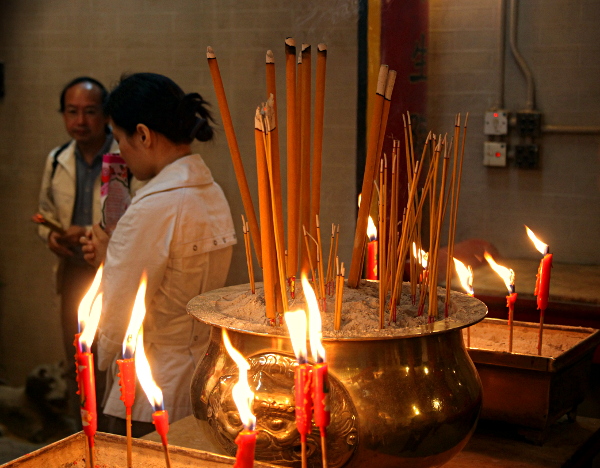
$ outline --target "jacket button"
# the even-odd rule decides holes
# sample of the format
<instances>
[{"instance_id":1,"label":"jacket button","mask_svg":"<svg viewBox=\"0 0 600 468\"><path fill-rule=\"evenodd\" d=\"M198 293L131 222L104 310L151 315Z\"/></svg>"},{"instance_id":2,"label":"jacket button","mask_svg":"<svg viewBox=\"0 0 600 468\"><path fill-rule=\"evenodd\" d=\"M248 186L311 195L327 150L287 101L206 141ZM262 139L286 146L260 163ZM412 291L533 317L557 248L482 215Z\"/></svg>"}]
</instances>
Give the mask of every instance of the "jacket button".
<instances>
[{"instance_id":1,"label":"jacket button","mask_svg":"<svg viewBox=\"0 0 600 468\"><path fill-rule=\"evenodd\" d=\"M217 245L218 243L217 239L216 241L215 239L213 242L214 245Z\"/></svg>"},{"instance_id":2,"label":"jacket button","mask_svg":"<svg viewBox=\"0 0 600 468\"><path fill-rule=\"evenodd\" d=\"M197 251L197 245L193 245L193 250L196 251Z\"/></svg>"}]
</instances>

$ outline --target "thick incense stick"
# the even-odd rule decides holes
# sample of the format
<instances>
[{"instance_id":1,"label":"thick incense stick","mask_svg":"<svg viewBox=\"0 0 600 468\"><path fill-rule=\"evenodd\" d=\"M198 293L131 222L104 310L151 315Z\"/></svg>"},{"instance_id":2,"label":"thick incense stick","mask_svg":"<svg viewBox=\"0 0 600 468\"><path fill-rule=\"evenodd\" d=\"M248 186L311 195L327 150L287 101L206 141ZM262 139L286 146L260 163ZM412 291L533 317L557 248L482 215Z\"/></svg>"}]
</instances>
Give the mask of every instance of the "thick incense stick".
<instances>
[{"instance_id":1,"label":"thick incense stick","mask_svg":"<svg viewBox=\"0 0 600 468\"><path fill-rule=\"evenodd\" d=\"M366 236L366 231L370 209L374 178L378 160L377 152L387 78L389 66L381 64L378 78L376 95L374 100L373 113L369 134L367 150L367 156L361 193L362 201L359 209L354 239L352 259L348 280L349 287L355 288L359 287Z\"/></svg>"},{"instance_id":2,"label":"thick incense stick","mask_svg":"<svg viewBox=\"0 0 600 468\"><path fill-rule=\"evenodd\" d=\"M387 185L386 181L387 171L387 162L385 157L381 159L380 168L380 179L379 202L379 214L378 218L379 223L378 236L378 266L377 266L379 277L379 313L380 321L379 325L380 329L384 328L385 297L386 295L386 212L386 199Z\"/></svg>"},{"instance_id":3,"label":"thick incense stick","mask_svg":"<svg viewBox=\"0 0 600 468\"><path fill-rule=\"evenodd\" d=\"M396 78L397 72L394 70L390 70L388 73L385 90L380 129L378 140L377 155L381 155L382 150L384 143L385 137L385 133L391 105L391 99Z\"/></svg>"},{"instance_id":4,"label":"thick incense stick","mask_svg":"<svg viewBox=\"0 0 600 468\"><path fill-rule=\"evenodd\" d=\"M300 159L298 151L298 130L296 100L296 50L294 38L287 38L285 42L286 66L286 93L287 115L287 231L287 276L294 281L298 266L298 253L299 245L298 238L300 230L299 217L300 191L300 177Z\"/></svg>"},{"instance_id":5,"label":"thick incense stick","mask_svg":"<svg viewBox=\"0 0 600 468\"><path fill-rule=\"evenodd\" d=\"M301 58L302 58L301 72L299 78L301 90L301 117L300 122L301 158L301 172L300 177L301 181L300 192L300 218L301 224L307 228L311 234L315 233L310 231L311 221L310 217L311 191L311 81L312 77L311 48L310 44L302 44ZM309 252L314 253L316 247L310 246L310 251L305 253L301 254L301 269L303 273L307 272Z\"/></svg>"},{"instance_id":6,"label":"thick incense stick","mask_svg":"<svg viewBox=\"0 0 600 468\"><path fill-rule=\"evenodd\" d=\"M255 140L259 203L260 226L263 261L263 277L266 314L272 324L275 324L277 314L276 311L276 294L275 290L277 281L277 266L276 251L270 188L269 179L263 134L259 123L255 121Z\"/></svg>"},{"instance_id":7,"label":"thick incense stick","mask_svg":"<svg viewBox=\"0 0 600 468\"><path fill-rule=\"evenodd\" d=\"M275 125L274 117L273 96L271 96L263 108L263 112L258 108L256 118L261 129L265 151L266 162L271 195L271 211L273 218L273 224L276 253L278 277L283 311L288 311L288 305L286 287L286 273L283 235L280 236L276 234L282 231L283 218L278 215L276 202L274 194L275 190L274 181L275 177L274 173L272 147L272 142L270 138L272 134L272 126Z\"/></svg>"},{"instance_id":8,"label":"thick incense stick","mask_svg":"<svg viewBox=\"0 0 600 468\"><path fill-rule=\"evenodd\" d=\"M277 218L283 220L282 194L281 181L280 155L279 144L276 82L275 65L273 52L270 49L266 54L266 84L267 96L272 96L272 100L273 114L271 118L273 122L269 134L271 142L270 146L271 162L269 166L272 170L273 186L273 198L275 202ZM279 244L284 246L284 234L283 223L276 230Z\"/></svg>"},{"instance_id":9,"label":"thick incense stick","mask_svg":"<svg viewBox=\"0 0 600 468\"><path fill-rule=\"evenodd\" d=\"M256 216L239 149L230 113L224 88L218 64L216 57L210 45L207 49L207 59L221 115L221 117L233 164L237 182L239 187L245 212L247 214L258 263L262 266L261 238L259 234L259 228Z\"/></svg>"},{"instance_id":10,"label":"thick incense stick","mask_svg":"<svg viewBox=\"0 0 600 468\"><path fill-rule=\"evenodd\" d=\"M317 47L316 75L314 116L313 127L313 143L311 193L311 209L310 213L311 225L311 234L316 234L316 229L315 221L320 212L321 181L322 163L323 130L324 122L324 107L326 68L327 50L326 45L321 43Z\"/></svg>"}]
</instances>

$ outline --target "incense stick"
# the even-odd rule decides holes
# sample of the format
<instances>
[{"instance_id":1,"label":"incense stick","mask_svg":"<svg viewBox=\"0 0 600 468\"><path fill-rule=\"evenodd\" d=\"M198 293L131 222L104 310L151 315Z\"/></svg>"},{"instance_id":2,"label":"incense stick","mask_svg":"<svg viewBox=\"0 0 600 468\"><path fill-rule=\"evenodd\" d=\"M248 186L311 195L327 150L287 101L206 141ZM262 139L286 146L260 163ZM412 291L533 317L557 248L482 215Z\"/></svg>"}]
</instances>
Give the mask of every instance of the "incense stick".
<instances>
[{"instance_id":1,"label":"incense stick","mask_svg":"<svg viewBox=\"0 0 600 468\"><path fill-rule=\"evenodd\" d=\"M378 159L377 152L386 86L387 77L389 69L388 65L381 65L377 83L377 89L373 109L373 114L369 131L369 135L365 168L361 193L362 201L359 209L355 232L351 265L348 280L349 287L356 288L359 286L360 277L365 245L367 224L370 208L374 177Z\"/></svg>"},{"instance_id":2,"label":"incense stick","mask_svg":"<svg viewBox=\"0 0 600 468\"><path fill-rule=\"evenodd\" d=\"M260 109L257 109L255 120L255 141L258 187L261 241L263 260L263 277L266 314L272 324L275 324L277 314L276 311L276 303L277 265L271 196L269 178L264 141L260 121Z\"/></svg>"},{"instance_id":3,"label":"incense stick","mask_svg":"<svg viewBox=\"0 0 600 468\"><path fill-rule=\"evenodd\" d=\"M300 190L298 173L300 175L300 158L297 150L298 130L296 102L296 50L294 38L287 38L285 42L286 66L286 93L287 115L287 231L287 275L290 280L290 289L295 278L298 266L298 255L299 245L298 238L300 230L299 218Z\"/></svg>"},{"instance_id":4,"label":"incense stick","mask_svg":"<svg viewBox=\"0 0 600 468\"><path fill-rule=\"evenodd\" d=\"M255 295L255 285L253 265L250 246L250 235L249 228L248 224L243 215L241 215L242 219L242 223L247 264L251 293Z\"/></svg>"},{"instance_id":5,"label":"incense stick","mask_svg":"<svg viewBox=\"0 0 600 468\"><path fill-rule=\"evenodd\" d=\"M312 76L311 69L311 46L308 44L302 44L301 59L302 57L301 72L299 78L301 93L301 107L300 130L301 151L300 154L301 161L300 186L300 220L302 225L307 227L310 233L314 235L314 230L310 231L311 224L312 224L310 216L311 210L310 206L311 200L311 80ZM308 265L307 260L308 252L301 254L301 271L306 274ZM311 246L310 252L314 253L315 249Z\"/></svg>"},{"instance_id":6,"label":"incense stick","mask_svg":"<svg viewBox=\"0 0 600 468\"><path fill-rule=\"evenodd\" d=\"M323 136L324 114L325 85L327 50L326 45L321 43L317 47L316 77L315 94L314 119L313 124L313 141L311 195L311 207L310 211L311 227L311 233L316 233L315 223L315 217L320 214L321 181L322 173L322 156Z\"/></svg>"},{"instance_id":7,"label":"incense stick","mask_svg":"<svg viewBox=\"0 0 600 468\"><path fill-rule=\"evenodd\" d=\"M225 133L233 164L237 182L239 187L245 212L247 215L258 262L262 267L262 255L258 222L256 216L239 149L220 72L216 56L210 45L207 49L207 59L209 67Z\"/></svg>"},{"instance_id":8,"label":"incense stick","mask_svg":"<svg viewBox=\"0 0 600 468\"><path fill-rule=\"evenodd\" d=\"M283 220L281 177L280 155L279 144L276 83L275 64L273 52L269 49L266 54L266 84L267 96L272 96L272 104L273 112L271 117L272 123L269 134L270 140L270 152L271 162L268 166L272 169L273 187L272 191L275 204L275 209L278 219ZM284 234L283 223L280 223L276 231L280 245L284 246Z\"/></svg>"}]
</instances>

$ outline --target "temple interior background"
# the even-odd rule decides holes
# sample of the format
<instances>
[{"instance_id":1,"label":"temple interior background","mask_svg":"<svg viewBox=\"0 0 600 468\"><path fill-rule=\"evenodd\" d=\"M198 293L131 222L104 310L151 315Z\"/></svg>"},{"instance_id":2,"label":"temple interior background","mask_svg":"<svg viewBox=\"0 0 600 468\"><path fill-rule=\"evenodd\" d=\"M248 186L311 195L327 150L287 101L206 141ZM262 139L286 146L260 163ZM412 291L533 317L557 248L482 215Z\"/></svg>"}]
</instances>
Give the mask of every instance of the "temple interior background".
<instances>
[{"instance_id":1,"label":"temple interior background","mask_svg":"<svg viewBox=\"0 0 600 468\"><path fill-rule=\"evenodd\" d=\"M59 91L73 76L91 75L111 87L124 72L152 71L170 76L188 92L198 91L210 102L218 119L218 109L206 60L206 46L213 46L218 59L251 191L256 194L253 123L255 107L264 99L264 56L272 48L278 68L278 92L284 93L284 39L290 35L299 43L328 44L321 224L341 224L340 259L350 263L356 209L357 105L359 66L359 10L363 1L343 0L290 2L281 0L238 1L234 0L131 0L120 2L47 0L3 0L0 4L0 60L4 65L4 96L0 100L0 378L19 386L31 368L39 363L64 359L52 277L53 255L37 236L31 217L36 210L41 175L48 151L68 140L58 108ZM551 246L556 263L600 265L600 139L597 133L544 131L537 141L541 149L538 169L483 166L484 114L498 100L500 9L498 0L428 0L426 127L437 133L452 132L456 113L470 113L456 241L473 238L490 241L504 257L536 259L540 257L524 234L523 224L529 225ZM530 0L519 3L517 43L531 70L536 84L536 104L546 126L600 127L600 43L597 25L600 21L600 3L596 0ZM230 202L239 239L228 281L229 285L248 282L241 228L242 205L222 126L214 142L193 147L202 154ZM506 38L504 108L511 112L526 109L527 83L511 55Z\"/></svg>"}]
</instances>

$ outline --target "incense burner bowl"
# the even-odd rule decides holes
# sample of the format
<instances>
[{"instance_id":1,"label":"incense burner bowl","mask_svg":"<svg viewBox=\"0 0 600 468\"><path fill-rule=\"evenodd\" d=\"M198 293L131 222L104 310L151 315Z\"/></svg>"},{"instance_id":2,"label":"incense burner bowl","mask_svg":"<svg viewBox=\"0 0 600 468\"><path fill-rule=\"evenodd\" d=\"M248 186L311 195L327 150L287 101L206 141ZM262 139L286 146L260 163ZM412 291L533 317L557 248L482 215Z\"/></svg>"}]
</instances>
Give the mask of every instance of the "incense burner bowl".
<instances>
[{"instance_id":1,"label":"incense burner bowl","mask_svg":"<svg viewBox=\"0 0 600 468\"><path fill-rule=\"evenodd\" d=\"M390 467L431 467L444 465L465 446L475 428L482 404L482 385L463 342L461 329L482 319L487 312L486 305L473 298L473 306L481 309L480 318L474 322L450 326L443 320L424 327L416 333L400 337L323 339L329 371L331 423L327 429L327 460L330 467L362 467L367 466ZM251 367L248 374L251 387L255 393L253 410L257 418L257 432L256 459L283 466L301 466L300 438L295 425L294 390L294 372L295 360L290 339L283 334L258 333L242 329L224 316L216 321L211 314L224 298L228 300L249 286L233 286L201 295L188 303L188 312L197 319L211 325L210 343L205 357L198 365L191 384L191 397L196 419L205 422L200 427L208 428L203 435L233 456L236 450L235 437L242 427L231 393L231 388L237 382L238 368L229 357L222 341L222 328L226 328L232 343L247 359ZM308 466L321 466L321 444L319 428L314 427L307 441Z\"/></svg>"}]
</instances>

